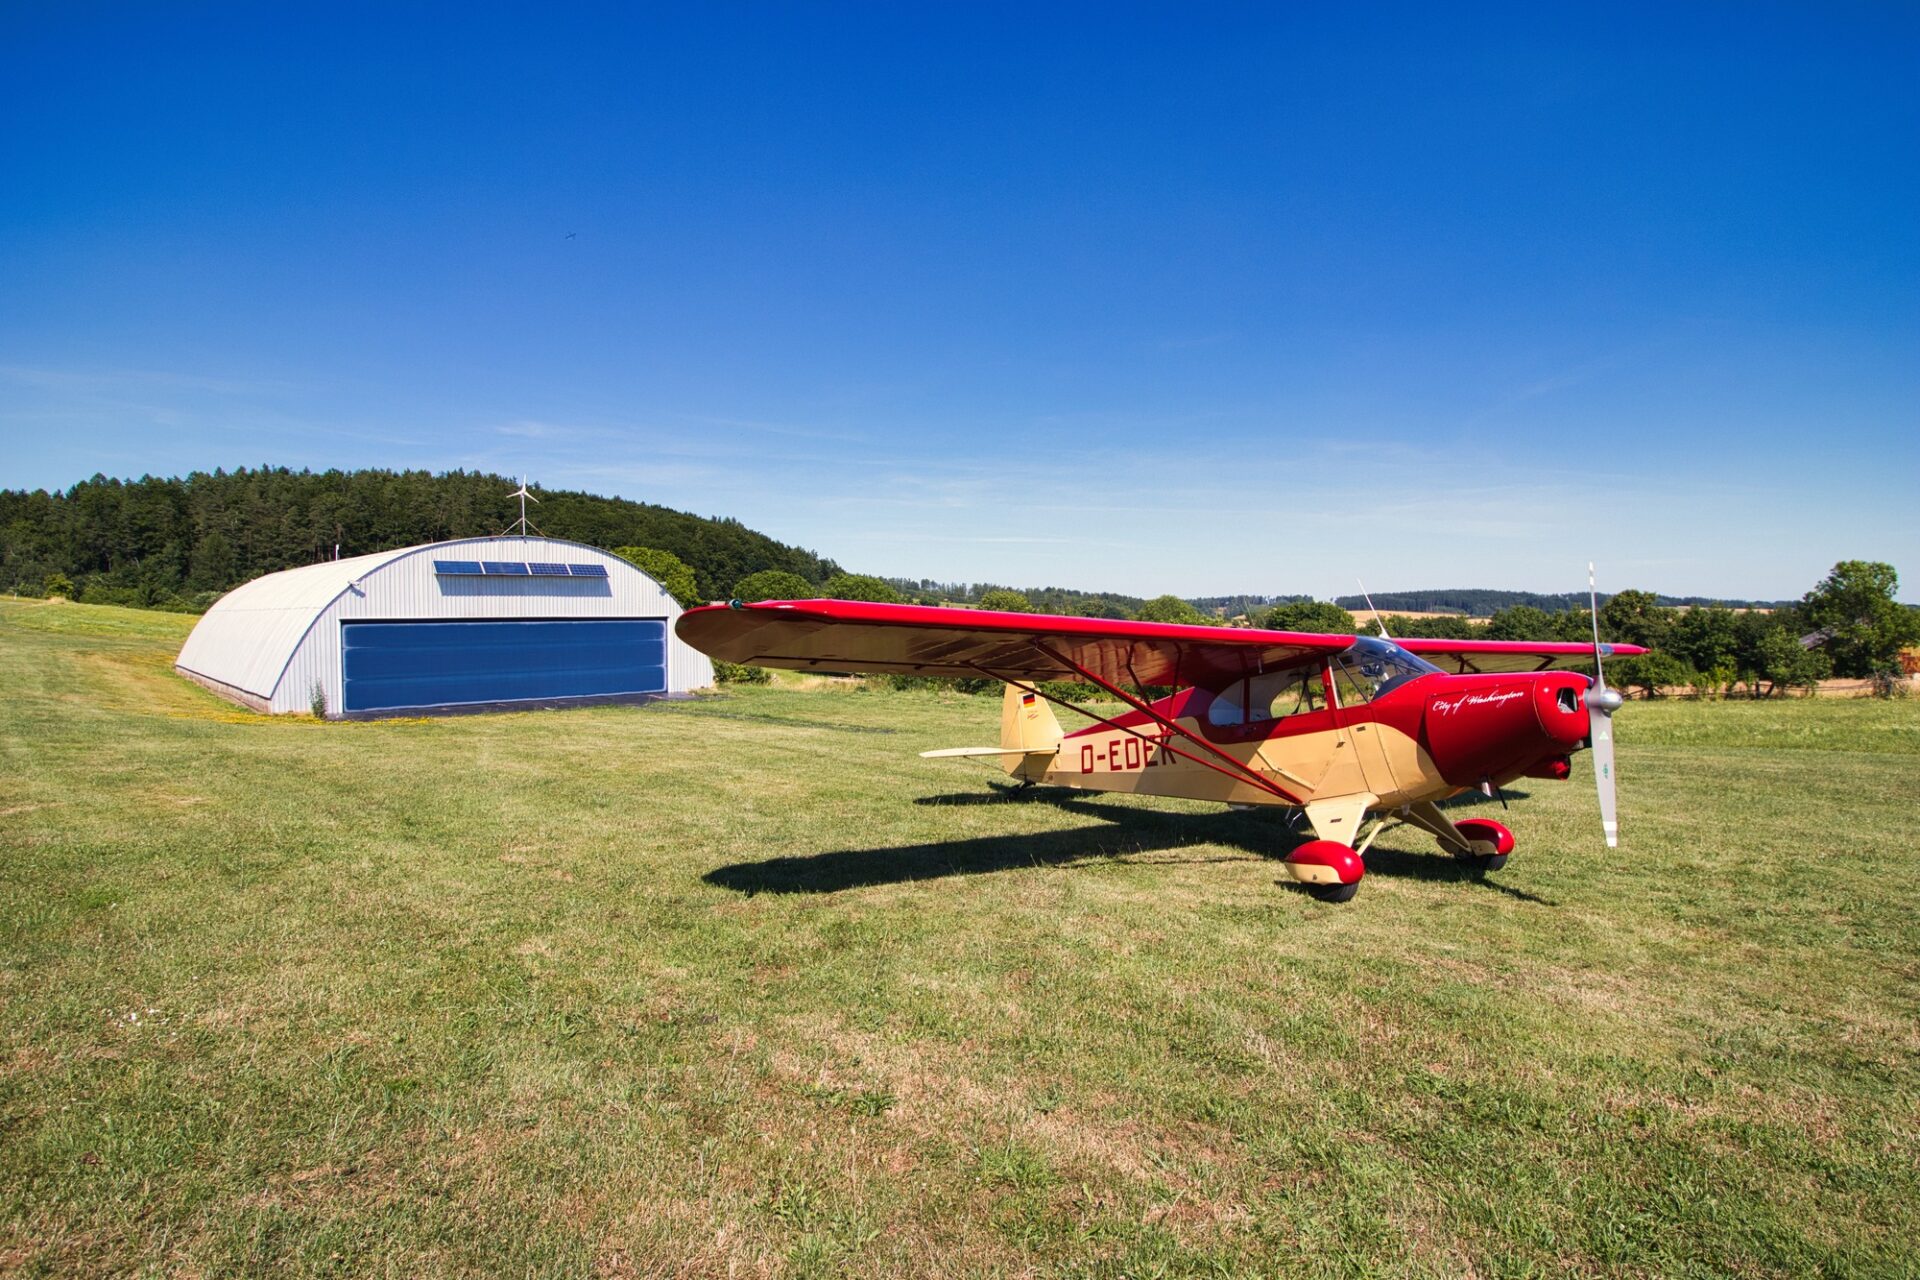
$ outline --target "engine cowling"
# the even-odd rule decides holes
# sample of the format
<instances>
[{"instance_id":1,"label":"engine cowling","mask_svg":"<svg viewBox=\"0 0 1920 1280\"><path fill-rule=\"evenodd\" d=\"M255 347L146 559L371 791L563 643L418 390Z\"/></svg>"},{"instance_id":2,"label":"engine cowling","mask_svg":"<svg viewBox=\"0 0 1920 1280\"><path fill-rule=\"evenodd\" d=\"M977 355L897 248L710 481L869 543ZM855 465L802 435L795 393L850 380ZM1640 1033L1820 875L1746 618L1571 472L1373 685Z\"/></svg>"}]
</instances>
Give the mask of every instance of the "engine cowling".
<instances>
[{"instance_id":1,"label":"engine cowling","mask_svg":"<svg viewBox=\"0 0 1920 1280\"><path fill-rule=\"evenodd\" d=\"M1553 672L1502 676L1453 676L1434 683L1423 712L1423 745L1447 781L1457 786L1472 786L1488 778L1503 783L1562 757L1584 742L1589 719L1582 699L1589 681L1576 673Z\"/></svg>"}]
</instances>

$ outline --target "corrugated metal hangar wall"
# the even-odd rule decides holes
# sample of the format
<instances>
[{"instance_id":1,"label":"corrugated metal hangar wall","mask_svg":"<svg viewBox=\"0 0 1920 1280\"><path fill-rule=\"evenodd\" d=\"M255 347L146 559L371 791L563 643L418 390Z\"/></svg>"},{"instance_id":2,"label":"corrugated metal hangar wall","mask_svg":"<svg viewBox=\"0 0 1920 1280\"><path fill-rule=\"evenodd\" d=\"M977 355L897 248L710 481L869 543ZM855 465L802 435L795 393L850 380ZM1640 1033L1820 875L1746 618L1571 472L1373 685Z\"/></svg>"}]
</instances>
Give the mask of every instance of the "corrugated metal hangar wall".
<instances>
[{"instance_id":1,"label":"corrugated metal hangar wall","mask_svg":"<svg viewBox=\"0 0 1920 1280\"><path fill-rule=\"evenodd\" d=\"M308 711L319 694L330 717L393 714L494 706L575 704L681 695L713 683L710 660L674 637L679 605L638 568L600 549L554 539L514 536L438 543L287 570L249 582L220 599L193 629L175 664L181 673L243 705L274 713Z\"/></svg>"}]
</instances>

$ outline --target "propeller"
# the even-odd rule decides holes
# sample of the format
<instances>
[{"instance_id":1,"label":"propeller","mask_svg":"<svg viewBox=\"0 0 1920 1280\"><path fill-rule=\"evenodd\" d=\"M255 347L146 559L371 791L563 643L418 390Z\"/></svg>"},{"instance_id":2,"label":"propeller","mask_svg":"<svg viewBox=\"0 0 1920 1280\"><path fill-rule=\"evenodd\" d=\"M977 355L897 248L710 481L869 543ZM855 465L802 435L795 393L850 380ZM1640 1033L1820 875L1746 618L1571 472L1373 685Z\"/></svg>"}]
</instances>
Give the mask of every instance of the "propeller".
<instances>
[{"instance_id":1,"label":"propeller","mask_svg":"<svg viewBox=\"0 0 1920 1280\"><path fill-rule=\"evenodd\" d=\"M1594 564L1589 563L1590 602L1596 670L1594 685L1587 691L1586 699L1590 720L1589 744L1593 753L1598 800L1607 848L1618 848L1617 804L1612 716L1623 704L1623 697L1616 691L1608 688L1605 681L1598 627L1598 611Z\"/></svg>"}]
</instances>

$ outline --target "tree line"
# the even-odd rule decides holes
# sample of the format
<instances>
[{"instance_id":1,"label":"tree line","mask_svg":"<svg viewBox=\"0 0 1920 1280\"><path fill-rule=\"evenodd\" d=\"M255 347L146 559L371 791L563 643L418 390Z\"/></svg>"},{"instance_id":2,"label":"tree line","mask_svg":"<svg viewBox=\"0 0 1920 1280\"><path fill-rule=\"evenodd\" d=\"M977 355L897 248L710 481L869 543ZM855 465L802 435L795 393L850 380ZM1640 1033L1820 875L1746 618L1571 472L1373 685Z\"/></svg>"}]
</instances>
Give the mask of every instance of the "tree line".
<instances>
[{"instance_id":1,"label":"tree line","mask_svg":"<svg viewBox=\"0 0 1920 1280\"><path fill-rule=\"evenodd\" d=\"M0 587L21 594L58 594L91 602L199 610L231 588L262 574L319 561L444 540L501 533L517 516L513 479L485 473L368 470L315 472L263 467L128 481L96 476L62 492L0 490ZM614 550L632 560L686 605L717 599L828 598L966 605L985 609L1345 634L1378 632L1376 621L1360 625L1347 605L1291 596L1212 597L1196 602L1170 595L1152 598L1052 587L1029 589L853 575L817 553L778 542L732 519L701 517L660 506L574 491L541 489L532 514L544 534ZM1646 646L1654 652L1609 667L1614 682L1651 693L1678 686L1705 692L1775 694L1833 676L1876 679L1894 689L1903 648L1920 643L1920 612L1897 603L1898 577L1891 564L1845 560L1797 601L1762 610L1683 602L1636 589L1606 597L1600 619L1603 639ZM1582 599L1485 590L1377 595L1391 634L1523 640L1588 640L1592 632ZM1463 616L1411 619L1390 613L1405 600L1467 608L1505 599L1484 623Z\"/></svg>"},{"instance_id":2,"label":"tree line","mask_svg":"<svg viewBox=\"0 0 1920 1280\"><path fill-rule=\"evenodd\" d=\"M1647 647L1645 656L1616 659L1609 668L1612 683L1656 697L1676 686L1711 695L1772 696L1812 687L1828 676L1874 679L1879 692L1905 691L1902 651L1920 643L1920 610L1897 603L1898 575L1892 566L1881 562L1843 561L1795 603L1768 608L1734 609L1721 604L1671 605L1646 590L1621 591L1604 599L1597 621L1602 640ZM1361 623L1340 603L1293 598L1242 617L1254 628L1332 634L1381 634L1435 638L1591 642L1595 620L1585 606L1548 610L1522 603L1497 610L1484 623L1463 616L1414 618L1390 614ZM955 603L930 588L911 595L901 581L839 572L817 588L798 576L769 570L736 582L731 598L747 601L819 595L825 598L884 602ZM1086 596L1070 609L1045 608L1020 591L997 587L967 595L971 607L1021 613L1054 612L1204 626L1233 625L1174 595L1159 596L1122 613L1107 599ZM683 571L646 548L623 548L622 553L663 582ZM897 686L943 685L991 687L992 681L936 681L891 676Z\"/></svg>"},{"instance_id":3,"label":"tree line","mask_svg":"<svg viewBox=\"0 0 1920 1280\"><path fill-rule=\"evenodd\" d=\"M488 473L368 470L315 472L263 467L124 481L97 475L64 491L0 490L0 588L19 594L59 594L88 602L199 610L233 587L266 573L327 560L458 538L500 534L517 518L516 480ZM811 551L782 544L731 519L702 517L650 504L565 490L538 489L528 515L546 535L602 547L641 545L665 549L691 568L700 594L722 599L740 577L762 570L787 570L815 584L828 580L839 567Z\"/></svg>"},{"instance_id":4,"label":"tree line","mask_svg":"<svg viewBox=\"0 0 1920 1280\"><path fill-rule=\"evenodd\" d=\"M1902 651L1920 643L1920 611L1897 603L1898 576L1891 564L1844 560L1796 602L1765 608L1732 608L1722 604L1672 606L1650 591L1626 590L1605 598L1599 610L1599 631L1604 641L1640 645L1652 650L1645 656L1615 660L1606 667L1611 683L1652 696L1677 687L1702 695L1770 696L1812 687L1827 677L1873 679L1879 692L1904 692ZM1527 604L1497 610L1485 623L1459 618L1385 618L1391 634L1508 640L1592 641L1593 623L1585 606L1548 611ZM1370 619L1365 630L1379 630Z\"/></svg>"},{"instance_id":5,"label":"tree line","mask_svg":"<svg viewBox=\"0 0 1920 1280\"><path fill-rule=\"evenodd\" d=\"M1588 598L1585 592L1546 593L1482 588L1450 588L1409 591L1373 592L1371 605L1385 612L1428 613L1458 613L1472 617L1487 617L1498 611L1524 605L1550 613L1587 608ZM1662 606L1702 606L1719 604L1737 608L1771 608L1793 603L1789 601L1757 601L1659 594L1656 599ZM1335 603L1357 612L1369 608L1366 598L1356 594L1336 597Z\"/></svg>"}]
</instances>

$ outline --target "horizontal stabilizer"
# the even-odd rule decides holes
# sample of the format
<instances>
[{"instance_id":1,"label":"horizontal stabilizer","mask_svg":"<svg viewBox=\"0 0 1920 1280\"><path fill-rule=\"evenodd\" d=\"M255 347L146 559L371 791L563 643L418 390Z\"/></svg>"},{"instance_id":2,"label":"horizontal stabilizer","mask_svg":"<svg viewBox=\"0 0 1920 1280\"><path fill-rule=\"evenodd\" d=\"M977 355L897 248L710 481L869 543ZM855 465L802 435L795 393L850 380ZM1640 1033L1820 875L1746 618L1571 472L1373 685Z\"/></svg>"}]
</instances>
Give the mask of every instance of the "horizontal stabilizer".
<instances>
[{"instance_id":1,"label":"horizontal stabilizer","mask_svg":"<svg viewBox=\"0 0 1920 1280\"><path fill-rule=\"evenodd\" d=\"M1057 754L1058 745L1032 749L1013 747L961 747L931 750L919 753L922 758L957 758L1047 755Z\"/></svg>"}]
</instances>

